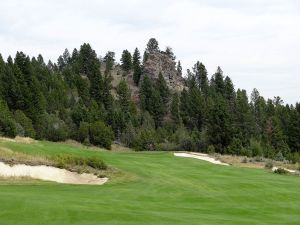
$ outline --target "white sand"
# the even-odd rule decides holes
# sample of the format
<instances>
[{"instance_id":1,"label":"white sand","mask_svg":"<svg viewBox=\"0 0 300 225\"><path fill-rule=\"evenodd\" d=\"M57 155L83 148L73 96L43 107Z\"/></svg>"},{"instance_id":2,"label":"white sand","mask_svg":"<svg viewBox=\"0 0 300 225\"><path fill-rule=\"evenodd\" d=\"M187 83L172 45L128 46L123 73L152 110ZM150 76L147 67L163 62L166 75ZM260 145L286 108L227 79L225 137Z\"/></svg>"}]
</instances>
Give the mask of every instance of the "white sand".
<instances>
[{"instance_id":1,"label":"white sand","mask_svg":"<svg viewBox=\"0 0 300 225\"><path fill-rule=\"evenodd\" d=\"M73 184L86 184L101 185L107 182L108 178L99 178L95 175L86 173L80 174L73 172L68 171L64 169L61 169L49 166L31 166L22 164L11 166L0 161L0 176L9 177L29 177L43 180L52 181L60 183Z\"/></svg>"},{"instance_id":2,"label":"white sand","mask_svg":"<svg viewBox=\"0 0 300 225\"><path fill-rule=\"evenodd\" d=\"M222 163L222 162L211 157L207 154L199 153L190 152L192 153L174 153L175 156L181 157L185 157L198 159L202 160L207 161L214 164L223 165L229 166L230 165L226 163Z\"/></svg>"}]
</instances>

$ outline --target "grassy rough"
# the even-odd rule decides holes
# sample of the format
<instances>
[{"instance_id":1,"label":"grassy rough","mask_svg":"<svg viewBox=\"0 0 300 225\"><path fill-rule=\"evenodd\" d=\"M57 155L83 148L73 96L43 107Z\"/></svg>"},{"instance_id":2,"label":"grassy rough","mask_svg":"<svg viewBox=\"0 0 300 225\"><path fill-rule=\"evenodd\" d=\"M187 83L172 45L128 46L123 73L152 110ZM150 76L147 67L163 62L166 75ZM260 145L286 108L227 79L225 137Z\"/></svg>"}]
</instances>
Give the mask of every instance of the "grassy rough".
<instances>
[{"instance_id":1,"label":"grassy rough","mask_svg":"<svg viewBox=\"0 0 300 225\"><path fill-rule=\"evenodd\" d=\"M59 153L82 157L99 157L111 166L122 172L112 175L110 182L102 186L66 185L47 182L28 182L0 183L0 217L1 224L16 224L20 225L39 224L73 224L138 225L187 224L191 225L208 224L261 224L299 224L300 218L300 177L290 176L279 176L266 170L220 166L194 159L174 157L170 152L116 152L88 150L65 145L46 142L40 142L28 145L16 143L0 143L4 147L23 153L40 156L54 155Z\"/></svg>"}]
</instances>

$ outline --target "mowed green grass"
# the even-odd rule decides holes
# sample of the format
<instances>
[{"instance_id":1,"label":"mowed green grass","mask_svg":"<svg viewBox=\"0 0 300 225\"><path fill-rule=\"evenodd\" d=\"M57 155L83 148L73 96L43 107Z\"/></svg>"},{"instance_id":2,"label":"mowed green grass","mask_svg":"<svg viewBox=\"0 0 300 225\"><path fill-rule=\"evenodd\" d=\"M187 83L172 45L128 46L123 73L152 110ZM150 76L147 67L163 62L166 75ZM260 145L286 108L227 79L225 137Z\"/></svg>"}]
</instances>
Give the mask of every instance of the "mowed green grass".
<instances>
[{"instance_id":1,"label":"mowed green grass","mask_svg":"<svg viewBox=\"0 0 300 225\"><path fill-rule=\"evenodd\" d=\"M7 225L73 224L136 225L154 225L167 224L172 225L181 224L185 225L204 224L260 224L285 224L289 225L300 224L300 177L273 174L264 170L229 167L210 164L200 160L174 157L172 153L162 152L118 152L87 150L83 148L46 142L41 142L34 144L24 144L4 142L0 142L0 146L4 146L13 150L36 155L45 155L63 153L79 155L83 157L91 156L100 157L109 165L123 172L123 175L112 177L109 183L102 186L68 185L39 181L14 182L0 181L0 225Z\"/></svg>"}]
</instances>

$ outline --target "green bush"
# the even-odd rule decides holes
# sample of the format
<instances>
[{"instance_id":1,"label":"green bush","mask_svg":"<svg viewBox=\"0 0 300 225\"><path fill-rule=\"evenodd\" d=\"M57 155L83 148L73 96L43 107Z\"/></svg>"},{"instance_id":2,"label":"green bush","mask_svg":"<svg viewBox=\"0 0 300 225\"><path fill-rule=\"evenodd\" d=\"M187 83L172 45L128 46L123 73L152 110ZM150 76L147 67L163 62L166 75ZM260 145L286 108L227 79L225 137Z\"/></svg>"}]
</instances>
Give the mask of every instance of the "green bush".
<instances>
[{"instance_id":1,"label":"green bush","mask_svg":"<svg viewBox=\"0 0 300 225\"><path fill-rule=\"evenodd\" d=\"M158 144L156 149L160 151L179 151L180 149L180 147L175 143L170 142L166 142L164 143L160 143Z\"/></svg>"},{"instance_id":2,"label":"green bush","mask_svg":"<svg viewBox=\"0 0 300 225\"><path fill-rule=\"evenodd\" d=\"M132 124L131 121L127 126L125 130L121 135L121 142L127 146L128 147L133 147L135 140L137 134L136 133L135 129Z\"/></svg>"},{"instance_id":3,"label":"green bush","mask_svg":"<svg viewBox=\"0 0 300 225\"><path fill-rule=\"evenodd\" d=\"M284 161L285 159L282 153L280 152L278 152L275 157L275 160L278 161Z\"/></svg>"},{"instance_id":4,"label":"green bush","mask_svg":"<svg viewBox=\"0 0 300 225\"><path fill-rule=\"evenodd\" d=\"M288 174L288 170L287 172L286 170L282 168L277 168L279 169L274 170L274 173L279 174Z\"/></svg>"},{"instance_id":5,"label":"green bush","mask_svg":"<svg viewBox=\"0 0 300 225\"><path fill-rule=\"evenodd\" d=\"M26 136L25 135L25 131L23 127L22 128L21 124L17 123L15 123L16 131L16 135L22 137Z\"/></svg>"},{"instance_id":6,"label":"green bush","mask_svg":"<svg viewBox=\"0 0 300 225\"><path fill-rule=\"evenodd\" d=\"M111 149L111 145L113 140L114 140L114 135L112 130L110 126L105 125L105 123L101 121L96 121L90 125L89 133L90 135L90 143L98 146L103 147L107 149Z\"/></svg>"},{"instance_id":7,"label":"green bush","mask_svg":"<svg viewBox=\"0 0 300 225\"><path fill-rule=\"evenodd\" d=\"M186 138L182 138L180 142L180 149L186 151L193 151L195 148L193 140L191 137L184 137Z\"/></svg>"},{"instance_id":8,"label":"green bush","mask_svg":"<svg viewBox=\"0 0 300 225\"><path fill-rule=\"evenodd\" d=\"M82 157L70 155L60 154L59 154L49 158L55 162L57 167L62 168L69 169L69 167L76 166L87 166L91 167L95 169L103 170L107 168L106 164L100 159L99 158L91 157Z\"/></svg>"},{"instance_id":9,"label":"green bush","mask_svg":"<svg viewBox=\"0 0 300 225\"><path fill-rule=\"evenodd\" d=\"M156 146L155 131L153 130L148 130L142 129L139 133L136 139L134 144L134 148L139 151L143 151L148 150L148 151L155 150Z\"/></svg>"},{"instance_id":10,"label":"green bush","mask_svg":"<svg viewBox=\"0 0 300 225\"><path fill-rule=\"evenodd\" d=\"M36 135L38 139L46 139L52 141L63 141L67 139L68 137L68 128L64 121L57 117L57 115L44 113L44 114L39 115L37 119L36 126L35 125L36 131Z\"/></svg>"},{"instance_id":11,"label":"green bush","mask_svg":"<svg viewBox=\"0 0 300 225\"><path fill-rule=\"evenodd\" d=\"M207 149L207 153L211 154L214 153L215 153L215 149L213 145L209 145Z\"/></svg>"},{"instance_id":12,"label":"green bush","mask_svg":"<svg viewBox=\"0 0 300 225\"><path fill-rule=\"evenodd\" d=\"M85 122L80 122L80 125L78 129L77 135L77 139L78 141L83 143L84 142L88 140L89 140L89 123Z\"/></svg>"},{"instance_id":13,"label":"green bush","mask_svg":"<svg viewBox=\"0 0 300 225\"><path fill-rule=\"evenodd\" d=\"M241 153L242 147L243 149L242 142L239 140L241 139L235 138L234 137L230 144L226 149L226 153L234 155L240 155Z\"/></svg>"},{"instance_id":14,"label":"green bush","mask_svg":"<svg viewBox=\"0 0 300 225\"><path fill-rule=\"evenodd\" d=\"M254 139L251 139L250 142L250 144L248 148L249 150L252 154L252 156L262 156L263 154L263 147L262 147L260 142Z\"/></svg>"},{"instance_id":15,"label":"green bush","mask_svg":"<svg viewBox=\"0 0 300 225\"><path fill-rule=\"evenodd\" d=\"M15 119L17 123L21 125L24 131L24 135L23 136L34 138L36 134L34 129L33 127L32 120L25 115L23 111L19 110L16 110L14 114Z\"/></svg>"}]
</instances>

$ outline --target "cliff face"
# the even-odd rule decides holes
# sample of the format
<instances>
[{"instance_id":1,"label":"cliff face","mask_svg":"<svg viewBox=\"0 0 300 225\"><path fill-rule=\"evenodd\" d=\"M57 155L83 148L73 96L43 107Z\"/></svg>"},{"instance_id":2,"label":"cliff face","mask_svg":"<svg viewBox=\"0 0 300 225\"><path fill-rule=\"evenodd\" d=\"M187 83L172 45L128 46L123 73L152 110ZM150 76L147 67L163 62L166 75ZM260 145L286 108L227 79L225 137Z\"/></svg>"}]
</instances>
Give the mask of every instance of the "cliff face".
<instances>
[{"instance_id":1,"label":"cliff face","mask_svg":"<svg viewBox=\"0 0 300 225\"><path fill-rule=\"evenodd\" d=\"M169 88L174 91L182 91L184 87L184 81L181 75L176 69L176 62L169 55L164 52L158 51L153 51L155 52L148 53L148 56L146 62L144 63L144 67L143 74L141 78L141 82L143 80L143 76L147 75L148 76L153 80L158 79L159 73L161 72Z\"/></svg>"}]
</instances>

